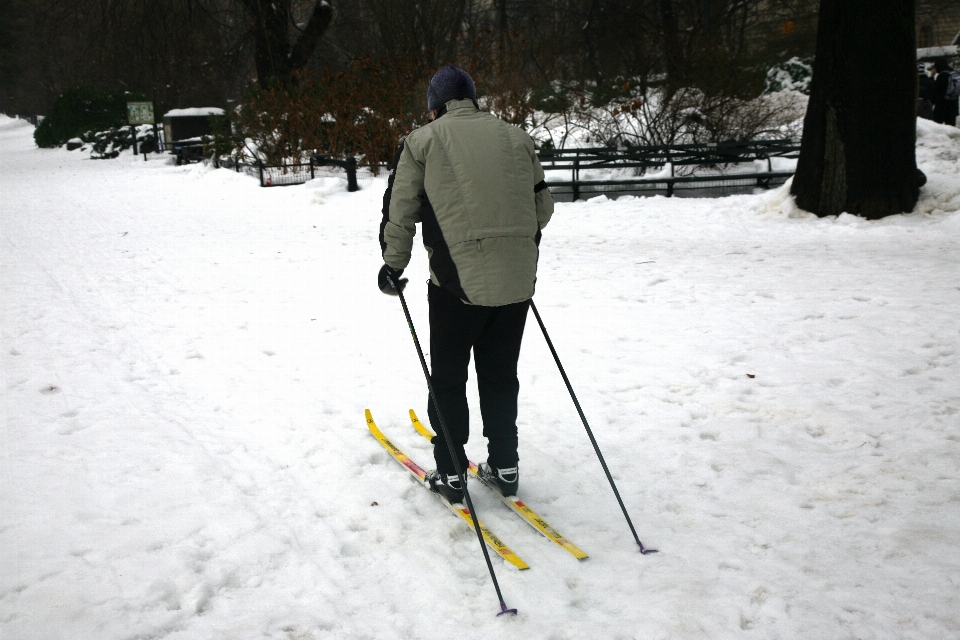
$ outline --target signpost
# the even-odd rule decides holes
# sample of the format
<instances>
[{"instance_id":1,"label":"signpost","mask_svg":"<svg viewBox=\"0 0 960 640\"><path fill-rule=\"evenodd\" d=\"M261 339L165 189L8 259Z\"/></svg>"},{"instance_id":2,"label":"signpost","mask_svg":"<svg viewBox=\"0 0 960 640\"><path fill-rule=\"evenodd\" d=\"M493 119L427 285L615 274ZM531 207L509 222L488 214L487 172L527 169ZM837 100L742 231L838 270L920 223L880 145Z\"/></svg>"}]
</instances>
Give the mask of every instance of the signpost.
<instances>
[{"instance_id":1,"label":"signpost","mask_svg":"<svg viewBox=\"0 0 960 640\"><path fill-rule=\"evenodd\" d=\"M131 132L133 136L133 151L136 156L137 153L137 138L136 125L145 124L151 124L155 126L154 110L152 102L127 102L128 123L131 128ZM143 158L146 160L146 153Z\"/></svg>"}]
</instances>

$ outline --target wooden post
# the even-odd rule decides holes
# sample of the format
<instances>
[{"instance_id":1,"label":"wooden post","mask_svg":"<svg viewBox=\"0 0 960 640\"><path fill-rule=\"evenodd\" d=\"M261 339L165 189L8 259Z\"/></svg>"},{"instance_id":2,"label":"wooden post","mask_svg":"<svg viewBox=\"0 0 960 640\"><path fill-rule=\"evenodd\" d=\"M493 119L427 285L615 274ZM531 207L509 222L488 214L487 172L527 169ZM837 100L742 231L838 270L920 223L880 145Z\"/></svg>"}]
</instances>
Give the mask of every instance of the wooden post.
<instances>
[{"instance_id":1,"label":"wooden post","mask_svg":"<svg viewBox=\"0 0 960 640\"><path fill-rule=\"evenodd\" d=\"M348 157L344 165L346 170L348 182L348 192L355 192L359 190L356 174L357 168L357 161L355 157Z\"/></svg>"},{"instance_id":2,"label":"wooden post","mask_svg":"<svg viewBox=\"0 0 960 640\"><path fill-rule=\"evenodd\" d=\"M579 177L579 150L575 154L573 169L572 173L573 175L573 201L576 202L579 198L579 187L578 183Z\"/></svg>"},{"instance_id":3,"label":"wooden post","mask_svg":"<svg viewBox=\"0 0 960 640\"><path fill-rule=\"evenodd\" d=\"M669 150L667 150L666 158L671 170L671 180L668 181L667 186L667 197L673 197L673 187L674 183L672 179L675 175L675 167L672 161L672 156Z\"/></svg>"}]
</instances>

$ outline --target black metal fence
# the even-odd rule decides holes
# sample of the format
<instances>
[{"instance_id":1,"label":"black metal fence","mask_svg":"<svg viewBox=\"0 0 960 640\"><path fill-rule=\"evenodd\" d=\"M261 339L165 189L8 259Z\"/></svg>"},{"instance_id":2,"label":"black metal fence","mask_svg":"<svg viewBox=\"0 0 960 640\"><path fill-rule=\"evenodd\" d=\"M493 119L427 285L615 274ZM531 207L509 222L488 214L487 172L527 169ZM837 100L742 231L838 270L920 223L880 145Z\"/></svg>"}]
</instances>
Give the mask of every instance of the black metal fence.
<instances>
[{"instance_id":1,"label":"black metal fence","mask_svg":"<svg viewBox=\"0 0 960 640\"><path fill-rule=\"evenodd\" d=\"M280 165L267 165L260 163L258 166L258 175L261 186L265 187L276 186L287 186L301 184L315 178L316 173L316 169L312 163L302 164Z\"/></svg>"},{"instance_id":2,"label":"black metal fence","mask_svg":"<svg viewBox=\"0 0 960 640\"><path fill-rule=\"evenodd\" d=\"M740 193L752 193L759 189L766 190L784 184L789 177L793 175L792 171L764 172L762 177L751 177L751 174L724 174L681 176L658 178L603 180L582 180L575 183L571 181L557 182L547 181L554 200L561 202L587 199L601 195L615 197L627 195L643 196L688 197L718 197Z\"/></svg>"},{"instance_id":3,"label":"black metal fence","mask_svg":"<svg viewBox=\"0 0 960 640\"><path fill-rule=\"evenodd\" d=\"M37 115L31 114L27 115L23 114L13 113L12 114L5 111L2 111L3 114L15 119L19 119L24 120L35 126L39 126L40 122L46 117L43 115Z\"/></svg>"},{"instance_id":4,"label":"black metal fence","mask_svg":"<svg viewBox=\"0 0 960 640\"><path fill-rule=\"evenodd\" d=\"M377 165L359 167L356 158L337 159L319 155L311 157L307 163L296 163L280 165L273 165L260 162L252 163L239 162L229 158L214 158L215 167L232 169L258 178L261 187L288 186L303 184L315 178L325 167L339 167L345 171L348 184L347 189L351 193L359 190L357 179L359 174L365 177L377 175L383 168Z\"/></svg>"},{"instance_id":5,"label":"black metal fence","mask_svg":"<svg viewBox=\"0 0 960 640\"><path fill-rule=\"evenodd\" d=\"M784 183L794 171L773 171L772 158L798 158L800 142L793 140L772 140L680 145L539 150L538 156L545 171L570 171L571 180L547 180L555 198L576 200L604 193L674 196L677 191L698 191L697 195L720 195L735 190L765 189ZM729 171L730 167L765 160L767 171ZM581 178L581 173L599 171L622 174L603 178ZM657 175L647 176L649 170L658 170Z\"/></svg>"},{"instance_id":6,"label":"black metal fence","mask_svg":"<svg viewBox=\"0 0 960 640\"><path fill-rule=\"evenodd\" d=\"M688 194L707 197L774 187L784 183L794 171L773 171L773 158L798 158L799 140L773 140L661 146L560 149L542 149L538 151L539 160L550 178L550 172L570 171L570 180L547 180L552 193L557 200L577 200L601 194L622 195L626 194L675 196ZM358 190L357 178L379 175L385 166L359 166L355 158L338 159L315 154L305 163L278 165L239 162L223 158L214 158L215 165L242 171L259 179L262 187L298 185L313 179L323 170L333 167L346 171L349 192ZM742 170L744 164L765 160L766 171ZM602 177L590 176L599 172L610 174Z\"/></svg>"}]
</instances>

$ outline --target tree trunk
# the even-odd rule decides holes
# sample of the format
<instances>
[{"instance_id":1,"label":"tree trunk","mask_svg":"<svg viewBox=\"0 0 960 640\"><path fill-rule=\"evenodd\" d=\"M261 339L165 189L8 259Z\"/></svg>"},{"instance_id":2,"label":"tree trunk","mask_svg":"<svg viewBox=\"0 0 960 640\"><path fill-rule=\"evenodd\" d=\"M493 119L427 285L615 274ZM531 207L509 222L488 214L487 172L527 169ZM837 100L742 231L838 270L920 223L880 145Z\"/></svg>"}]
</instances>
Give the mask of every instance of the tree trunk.
<instances>
[{"instance_id":1,"label":"tree trunk","mask_svg":"<svg viewBox=\"0 0 960 640\"><path fill-rule=\"evenodd\" d=\"M332 10L329 4L321 0L316 1L310 20L295 42L290 43L290 33L293 27L290 0L239 0L250 16L250 22L255 51L254 55L258 79L261 84L276 81L283 83L290 82L294 73L304 68L330 23L332 18Z\"/></svg>"},{"instance_id":2,"label":"tree trunk","mask_svg":"<svg viewBox=\"0 0 960 640\"><path fill-rule=\"evenodd\" d=\"M846 212L870 219L911 211L918 200L922 174L917 170L915 156L917 88L918 77L915 56L915 0L821 0L816 50L809 106L805 117L800 156L791 190L799 207L822 217Z\"/></svg>"},{"instance_id":3,"label":"tree trunk","mask_svg":"<svg viewBox=\"0 0 960 640\"><path fill-rule=\"evenodd\" d=\"M682 75L684 66L682 60L682 52L680 46L678 34L678 21L673 8L672 0L659 0L659 9L663 39L663 50L666 64L667 86L670 93L680 87L683 79Z\"/></svg>"}]
</instances>

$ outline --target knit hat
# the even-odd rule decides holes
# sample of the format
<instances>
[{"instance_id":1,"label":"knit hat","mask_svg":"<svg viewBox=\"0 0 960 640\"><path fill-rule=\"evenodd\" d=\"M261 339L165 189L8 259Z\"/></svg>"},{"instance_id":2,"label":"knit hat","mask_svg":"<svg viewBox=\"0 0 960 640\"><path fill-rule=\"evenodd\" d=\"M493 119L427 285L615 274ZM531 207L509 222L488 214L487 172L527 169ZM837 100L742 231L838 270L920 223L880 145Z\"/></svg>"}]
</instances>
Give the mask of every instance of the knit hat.
<instances>
[{"instance_id":1,"label":"knit hat","mask_svg":"<svg viewBox=\"0 0 960 640\"><path fill-rule=\"evenodd\" d=\"M428 104L428 110L439 109L452 99L471 99L476 103L476 90L473 80L464 70L452 65L448 65L441 68L431 79L427 90Z\"/></svg>"}]
</instances>

